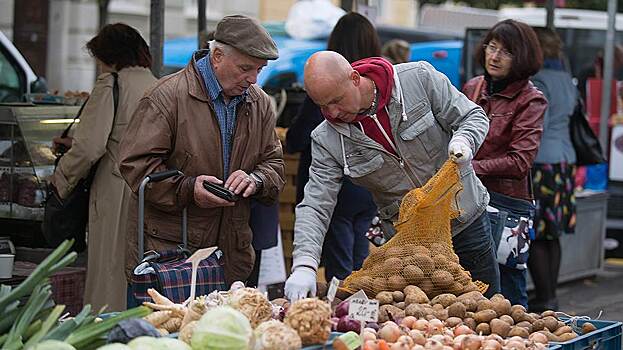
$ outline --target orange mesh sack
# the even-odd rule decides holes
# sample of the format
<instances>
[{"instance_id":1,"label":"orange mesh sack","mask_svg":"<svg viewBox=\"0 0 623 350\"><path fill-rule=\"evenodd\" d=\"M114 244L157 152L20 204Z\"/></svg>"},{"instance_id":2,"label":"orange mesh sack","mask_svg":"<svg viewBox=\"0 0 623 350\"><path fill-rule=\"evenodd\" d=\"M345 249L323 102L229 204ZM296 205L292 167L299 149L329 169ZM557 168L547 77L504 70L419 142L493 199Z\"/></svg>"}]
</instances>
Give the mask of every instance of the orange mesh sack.
<instances>
[{"instance_id":1,"label":"orange mesh sack","mask_svg":"<svg viewBox=\"0 0 623 350\"><path fill-rule=\"evenodd\" d=\"M480 281L472 281L470 273L459 266L459 258L453 251L451 231L451 220L459 216L456 201L457 193L462 189L457 165L449 159L444 165L423 187L414 189L405 195L400 206L398 223L395 224L396 234L384 245L371 251L360 270L354 272L344 280L343 288L348 292L353 293L361 289L373 296L382 291L401 291L408 285L416 285L426 293L429 298L444 293L452 293L456 295L471 291L485 291L488 286Z\"/></svg>"}]
</instances>

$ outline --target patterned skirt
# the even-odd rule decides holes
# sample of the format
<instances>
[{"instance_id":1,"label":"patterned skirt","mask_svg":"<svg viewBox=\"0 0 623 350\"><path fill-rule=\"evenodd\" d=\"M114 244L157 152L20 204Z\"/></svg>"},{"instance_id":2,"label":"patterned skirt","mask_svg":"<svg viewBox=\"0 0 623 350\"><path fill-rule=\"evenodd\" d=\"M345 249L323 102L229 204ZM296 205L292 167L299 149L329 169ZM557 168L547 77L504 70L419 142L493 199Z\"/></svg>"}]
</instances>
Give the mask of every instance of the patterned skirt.
<instances>
[{"instance_id":1,"label":"patterned skirt","mask_svg":"<svg viewBox=\"0 0 623 350\"><path fill-rule=\"evenodd\" d=\"M534 221L534 225L537 240L552 240L557 239L560 235L574 233L576 222L576 206L574 190L575 186L575 180L576 166L572 164L562 163L556 164L534 164L532 171L533 179L534 194L536 203L536 213Z\"/></svg>"}]
</instances>

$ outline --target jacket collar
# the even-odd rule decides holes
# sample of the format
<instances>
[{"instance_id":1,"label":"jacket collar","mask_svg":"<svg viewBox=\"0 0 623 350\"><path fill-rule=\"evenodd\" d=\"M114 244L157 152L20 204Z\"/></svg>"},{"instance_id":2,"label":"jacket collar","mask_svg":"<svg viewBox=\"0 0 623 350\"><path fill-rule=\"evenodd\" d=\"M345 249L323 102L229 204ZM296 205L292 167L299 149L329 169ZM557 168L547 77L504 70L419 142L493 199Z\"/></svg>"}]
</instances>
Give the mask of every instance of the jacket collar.
<instances>
[{"instance_id":1,"label":"jacket collar","mask_svg":"<svg viewBox=\"0 0 623 350\"><path fill-rule=\"evenodd\" d=\"M194 53L184 71L188 86L188 93L193 97L204 102L212 103L203 81L203 79L197 67L195 61L209 54L209 50L199 50ZM253 102L258 100L260 96L260 87L253 83L247 90L246 102Z\"/></svg>"},{"instance_id":2,"label":"jacket collar","mask_svg":"<svg viewBox=\"0 0 623 350\"><path fill-rule=\"evenodd\" d=\"M500 96L509 99L514 99L524 88L529 81L528 79L524 79L520 80L517 80L513 82L508 84L506 88L500 92L492 94L491 96ZM487 91L486 86L485 86L483 91ZM486 85L486 80L485 83Z\"/></svg>"}]
</instances>

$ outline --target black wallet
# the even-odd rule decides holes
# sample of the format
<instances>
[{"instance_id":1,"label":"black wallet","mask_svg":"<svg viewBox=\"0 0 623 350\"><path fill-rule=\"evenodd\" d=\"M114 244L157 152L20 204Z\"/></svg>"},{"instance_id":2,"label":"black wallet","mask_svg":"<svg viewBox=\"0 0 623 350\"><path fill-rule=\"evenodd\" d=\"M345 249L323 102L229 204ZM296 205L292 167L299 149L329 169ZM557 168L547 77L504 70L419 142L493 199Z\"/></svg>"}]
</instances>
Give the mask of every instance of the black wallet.
<instances>
[{"instance_id":1,"label":"black wallet","mask_svg":"<svg viewBox=\"0 0 623 350\"><path fill-rule=\"evenodd\" d=\"M238 195L231 191L221 185L215 184L208 181L203 181L203 185L206 190L211 193L222 199L232 202L234 202L240 199Z\"/></svg>"}]
</instances>

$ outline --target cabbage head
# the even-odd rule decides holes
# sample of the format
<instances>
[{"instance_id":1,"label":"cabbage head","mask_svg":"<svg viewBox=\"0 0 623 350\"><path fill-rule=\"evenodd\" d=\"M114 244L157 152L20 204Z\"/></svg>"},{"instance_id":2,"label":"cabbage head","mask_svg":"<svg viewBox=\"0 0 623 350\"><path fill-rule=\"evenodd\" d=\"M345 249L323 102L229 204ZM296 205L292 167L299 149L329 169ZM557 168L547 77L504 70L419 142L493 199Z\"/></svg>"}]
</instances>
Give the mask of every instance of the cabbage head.
<instances>
[{"instance_id":1,"label":"cabbage head","mask_svg":"<svg viewBox=\"0 0 623 350\"><path fill-rule=\"evenodd\" d=\"M249 320L240 312L228 306L220 306L209 309L197 323L195 330L191 339L191 345L193 350L242 350L248 348L252 335L252 329Z\"/></svg>"}]
</instances>

